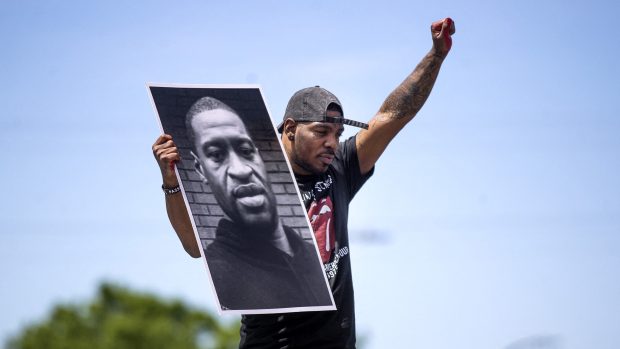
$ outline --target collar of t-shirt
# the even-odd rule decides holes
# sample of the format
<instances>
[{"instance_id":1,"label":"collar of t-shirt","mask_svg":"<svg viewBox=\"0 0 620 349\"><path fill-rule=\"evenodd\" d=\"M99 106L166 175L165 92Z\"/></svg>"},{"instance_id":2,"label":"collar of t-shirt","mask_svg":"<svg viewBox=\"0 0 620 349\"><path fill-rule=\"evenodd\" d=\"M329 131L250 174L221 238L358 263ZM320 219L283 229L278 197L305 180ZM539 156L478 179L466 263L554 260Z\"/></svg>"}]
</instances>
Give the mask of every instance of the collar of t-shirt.
<instances>
[{"instance_id":1,"label":"collar of t-shirt","mask_svg":"<svg viewBox=\"0 0 620 349\"><path fill-rule=\"evenodd\" d=\"M313 201L319 200L329 195L333 182L332 174L327 173L319 175L295 175L306 209L308 209Z\"/></svg>"}]
</instances>

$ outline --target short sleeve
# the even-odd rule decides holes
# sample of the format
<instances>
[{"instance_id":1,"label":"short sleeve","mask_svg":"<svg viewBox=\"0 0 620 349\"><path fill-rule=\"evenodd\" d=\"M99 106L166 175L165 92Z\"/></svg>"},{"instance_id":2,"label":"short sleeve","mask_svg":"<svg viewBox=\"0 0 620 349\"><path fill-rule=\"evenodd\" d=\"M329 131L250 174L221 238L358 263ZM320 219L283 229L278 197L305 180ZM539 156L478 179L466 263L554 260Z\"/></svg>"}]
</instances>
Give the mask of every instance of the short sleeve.
<instances>
[{"instance_id":1,"label":"short sleeve","mask_svg":"<svg viewBox=\"0 0 620 349\"><path fill-rule=\"evenodd\" d=\"M357 152L356 143L356 136L352 136L340 144L338 152L342 162L343 170L343 174L347 180L349 195L349 201L351 201L355 195L367 180L371 177L374 172L375 167L373 166L369 172L363 175L361 174Z\"/></svg>"}]
</instances>

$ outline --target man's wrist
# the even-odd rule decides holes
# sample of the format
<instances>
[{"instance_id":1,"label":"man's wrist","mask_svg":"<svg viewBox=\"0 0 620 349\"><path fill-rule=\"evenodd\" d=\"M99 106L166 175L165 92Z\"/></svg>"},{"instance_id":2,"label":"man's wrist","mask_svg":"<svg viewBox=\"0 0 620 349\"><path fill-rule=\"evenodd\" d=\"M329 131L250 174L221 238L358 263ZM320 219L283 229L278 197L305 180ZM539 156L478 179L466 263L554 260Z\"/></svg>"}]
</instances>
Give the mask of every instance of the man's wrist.
<instances>
[{"instance_id":1,"label":"man's wrist","mask_svg":"<svg viewBox=\"0 0 620 349\"><path fill-rule=\"evenodd\" d=\"M442 61L445 59L448 53L449 52L443 53L442 53L434 47L430 50L429 55Z\"/></svg>"},{"instance_id":2,"label":"man's wrist","mask_svg":"<svg viewBox=\"0 0 620 349\"><path fill-rule=\"evenodd\" d=\"M165 184L162 184L162 189L166 196L173 195L179 193L181 190L180 186L178 185L171 187L166 186Z\"/></svg>"},{"instance_id":3,"label":"man's wrist","mask_svg":"<svg viewBox=\"0 0 620 349\"><path fill-rule=\"evenodd\" d=\"M178 179L177 181L176 175L170 177L164 176L163 181L163 187L170 188L176 187L179 186Z\"/></svg>"}]
</instances>

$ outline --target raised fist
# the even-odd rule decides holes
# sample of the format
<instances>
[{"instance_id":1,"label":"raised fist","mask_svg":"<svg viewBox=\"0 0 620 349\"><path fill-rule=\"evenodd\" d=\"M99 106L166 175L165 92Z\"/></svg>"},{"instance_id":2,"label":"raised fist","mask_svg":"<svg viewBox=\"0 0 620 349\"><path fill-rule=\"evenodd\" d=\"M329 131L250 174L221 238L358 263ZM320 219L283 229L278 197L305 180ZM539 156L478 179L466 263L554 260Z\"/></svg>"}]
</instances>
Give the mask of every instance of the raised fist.
<instances>
[{"instance_id":1,"label":"raised fist","mask_svg":"<svg viewBox=\"0 0 620 349\"><path fill-rule=\"evenodd\" d=\"M454 22L450 17L431 23L431 30L433 42L433 47L436 54L442 57L446 56L450 50L452 46L452 40L451 35L455 34L455 27Z\"/></svg>"}]
</instances>

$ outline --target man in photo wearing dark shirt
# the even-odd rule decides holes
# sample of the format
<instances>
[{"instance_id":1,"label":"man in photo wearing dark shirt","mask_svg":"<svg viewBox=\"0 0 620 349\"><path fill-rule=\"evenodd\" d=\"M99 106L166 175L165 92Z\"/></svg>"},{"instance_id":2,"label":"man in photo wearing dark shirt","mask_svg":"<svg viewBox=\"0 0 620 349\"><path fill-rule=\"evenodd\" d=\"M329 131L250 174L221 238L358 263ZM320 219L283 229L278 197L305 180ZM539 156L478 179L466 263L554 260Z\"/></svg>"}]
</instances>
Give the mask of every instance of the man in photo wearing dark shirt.
<instances>
[{"instance_id":1,"label":"man in photo wearing dark shirt","mask_svg":"<svg viewBox=\"0 0 620 349\"><path fill-rule=\"evenodd\" d=\"M355 348L355 324L353 290L349 252L347 224L349 202L374 171L374 165L393 138L419 111L429 96L443 61L451 49L454 24L449 17L431 24L432 48L416 67L394 91L390 93L368 125L354 136L340 143L344 123L362 126L345 118L342 106L335 96L325 89L314 87L300 90L291 98L282 122L279 126L285 151L297 179L313 228L338 311L332 311L266 315L244 315L242 319L240 348ZM179 159L173 155L159 158L160 168L165 168L169 162ZM182 241L187 234L191 233L191 227L182 235L174 220L183 218L179 216L170 219ZM162 171L165 182L166 172Z\"/></svg>"}]
</instances>

